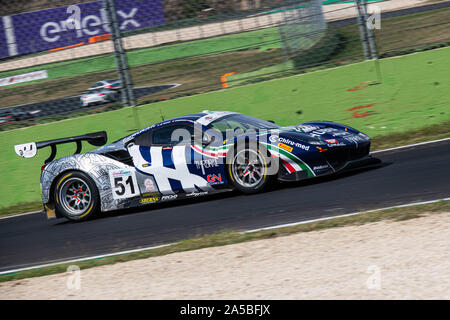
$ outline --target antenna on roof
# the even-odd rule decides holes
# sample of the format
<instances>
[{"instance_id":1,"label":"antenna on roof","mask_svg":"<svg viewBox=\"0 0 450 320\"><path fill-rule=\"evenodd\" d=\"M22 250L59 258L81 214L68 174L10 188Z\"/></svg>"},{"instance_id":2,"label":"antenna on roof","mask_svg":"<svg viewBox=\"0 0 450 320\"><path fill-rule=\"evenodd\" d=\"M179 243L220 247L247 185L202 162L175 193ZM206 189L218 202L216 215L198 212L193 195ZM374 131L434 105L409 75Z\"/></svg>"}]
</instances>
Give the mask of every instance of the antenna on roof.
<instances>
[{"instance_id":1,"label":"antenna on roof","mask_svg":"<svg viewBox=\"0 0 450 320\"><path fill-rule=\"evenodd\" d=\"M164 117L162 113L162 111L160 108L160 112L161 116L163 122L164 121Z\"/></svg>"}]
</instances>

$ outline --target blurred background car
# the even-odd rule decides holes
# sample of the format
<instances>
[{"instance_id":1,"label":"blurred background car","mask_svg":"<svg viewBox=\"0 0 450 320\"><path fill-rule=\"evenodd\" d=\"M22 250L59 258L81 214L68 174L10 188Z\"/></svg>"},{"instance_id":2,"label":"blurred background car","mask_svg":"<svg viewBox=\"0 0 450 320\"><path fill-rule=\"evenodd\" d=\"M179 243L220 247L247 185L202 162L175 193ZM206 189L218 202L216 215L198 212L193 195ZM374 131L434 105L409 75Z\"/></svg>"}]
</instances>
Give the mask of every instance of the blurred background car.
<instances>
[{"instance_id":1,"label":"blurred background car","mask_svg":"<svg viewBox=\"0 0 450 320\"><path fill-rule=\"evenodd\" d=\"M117 90L121 89L121 81L119 80L101 80L88 89L89 90L95 90L104 89Z\"/></svg>"},{"instance_id":2,"label":"blurred background car","mask_svg":"<svg viewBox=\"0 0 450 320\"><path fill-rule=\"evenodd\" d=\"M81 95L80 99L83 107L90 106L90 105L99 104L118 101L119 97L119 93L113 90L105 89L100 89L96 90L89 90L83 94Z\"/></svg>"},{"instance_id":3,"label":"blurred background car","mask_svg":"<svg viewBox=\"0 0 450 320\"><path fill-rule=\"evenodd\" d=\"M0 124L1 124L12 121L17 121L26 120L31 118L36 114L40 112L40 110L21 111L17 111L13 109L11 109L6 110L0 110Z\"/></svg>"}]
</instances>

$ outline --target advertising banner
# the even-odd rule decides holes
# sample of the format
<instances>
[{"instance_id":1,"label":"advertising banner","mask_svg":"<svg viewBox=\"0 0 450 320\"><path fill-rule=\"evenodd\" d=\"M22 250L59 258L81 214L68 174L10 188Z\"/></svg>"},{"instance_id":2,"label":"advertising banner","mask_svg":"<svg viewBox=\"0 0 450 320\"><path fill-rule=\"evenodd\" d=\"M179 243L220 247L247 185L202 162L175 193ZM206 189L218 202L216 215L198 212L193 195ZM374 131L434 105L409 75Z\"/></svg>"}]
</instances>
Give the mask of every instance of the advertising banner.
<instances>
[{"instance_id":1,"label":"advertising banner","mask_svg":"<svg viewBox=\"0 0 450 320\"><path fill-rule=\"evenodd\" d=\"M8 30L8 44L4 41L0 42L0 57L25 54L53 49L88 44L91 38L109 34L105 12L102 8L103 1L91 2L13 15L3 18L0 39L5 39L7 36L4 24L8 22L13 27ZM134 30L164 24L165 22L162 0L116 0L115 4L118 21L121 31Z\"/></svg>"},{"instance_id":2,"label":"advertising banner","mask_svg":"<svg viewBox=\"0 0 450 320\"><path fill-rule=\"evenodd\" d=\"M22 74L12 76L3 78L0 78L0 87L19 83L37 80L42 79L44 79L48 77L47 71L45 70L42 70L38 71Z\"/></svg>"}]
</instances>

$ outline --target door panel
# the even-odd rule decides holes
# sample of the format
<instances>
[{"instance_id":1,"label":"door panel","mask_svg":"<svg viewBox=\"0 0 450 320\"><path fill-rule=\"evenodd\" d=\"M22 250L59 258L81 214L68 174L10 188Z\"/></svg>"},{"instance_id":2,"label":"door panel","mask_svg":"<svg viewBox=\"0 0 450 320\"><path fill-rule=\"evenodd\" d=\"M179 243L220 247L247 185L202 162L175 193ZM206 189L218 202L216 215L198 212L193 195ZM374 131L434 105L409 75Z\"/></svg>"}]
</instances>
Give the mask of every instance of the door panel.
<instances>
[{"instance_id":1,"label":"door panel","mask_svg":"<svg viewBox=\"0 0 450 320\"><path fill-rule=\"evenodd\" d=\"M195 165L190 146L189 145L169 146L155 146L147 147L136 145L131 145L128 150L133 159L134 166L139 174L145 176L153 177L160 192L164 195L172 194L180 192L190 193L195 192L200 190L205 191L209 189L209 185L206 179L199 175L191 172L190 167Z\"/></svg>"}]
</instances>

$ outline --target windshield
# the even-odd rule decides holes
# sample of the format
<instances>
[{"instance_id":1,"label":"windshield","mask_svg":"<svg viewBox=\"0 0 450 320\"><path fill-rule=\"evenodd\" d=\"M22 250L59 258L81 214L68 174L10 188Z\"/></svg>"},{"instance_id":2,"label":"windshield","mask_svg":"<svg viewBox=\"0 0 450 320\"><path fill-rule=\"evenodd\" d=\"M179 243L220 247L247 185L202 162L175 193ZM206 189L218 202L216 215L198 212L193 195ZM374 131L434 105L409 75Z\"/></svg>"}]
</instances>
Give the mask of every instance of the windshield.
<instances>
[{"instance_id":1,"label":"windshield","mask_svg":"<svg viewBox=\"0 0 450 320\"><path fill-rule=\"evenodd\" d=\"M241 114L231 114L233 115L226 116L215 121L210 124L209 127L218 131L224 133L228 130L232 130L241 129L245 131L249 129L255 129L253 130L264 129L273 129L281 127L274 123L267 121L262 120L249 116Z\"/></svg>"}]
</instances>

